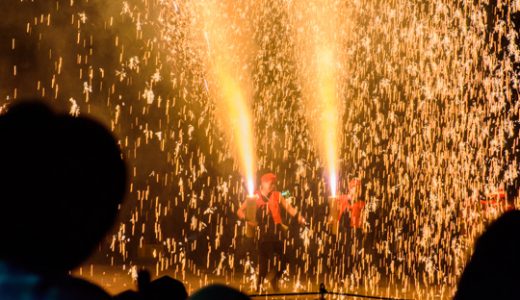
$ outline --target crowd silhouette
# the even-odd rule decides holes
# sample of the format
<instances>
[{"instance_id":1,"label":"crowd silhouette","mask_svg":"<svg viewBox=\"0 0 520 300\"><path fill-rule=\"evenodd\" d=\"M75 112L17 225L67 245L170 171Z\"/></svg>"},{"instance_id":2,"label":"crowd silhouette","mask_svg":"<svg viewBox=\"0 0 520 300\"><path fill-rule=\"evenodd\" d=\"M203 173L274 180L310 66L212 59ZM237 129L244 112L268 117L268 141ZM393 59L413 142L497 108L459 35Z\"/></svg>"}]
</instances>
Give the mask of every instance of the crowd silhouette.
<instances>
[{"instance_id":1,"label":"crowd silhouette","mask_svg":"<svg viewBox=\"0 0 520 300\"><path fill-rule=\"evenodd\" d=\"M78 266L89 257L115 222L118 210L125 196L127 187L127 170L116 141L110 132L97 122L87 118L56 114L41 101L29 100L12 106L0 118L0 166L0 230L3 242L0 251L0 299L108 299L109 295L95 285L67 276L68 272Z\"/></svg>"}]
</instances>

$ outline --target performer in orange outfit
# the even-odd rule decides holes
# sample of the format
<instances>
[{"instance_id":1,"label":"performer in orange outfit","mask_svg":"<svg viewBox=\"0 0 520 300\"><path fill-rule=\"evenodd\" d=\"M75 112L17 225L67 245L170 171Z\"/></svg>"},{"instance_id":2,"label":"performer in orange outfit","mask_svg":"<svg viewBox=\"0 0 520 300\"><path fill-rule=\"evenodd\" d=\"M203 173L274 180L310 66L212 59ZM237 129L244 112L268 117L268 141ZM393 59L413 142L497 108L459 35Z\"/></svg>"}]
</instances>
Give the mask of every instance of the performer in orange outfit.
<instances>
[{"instance_id":1,"label":"performer in orange outfit","mask_svg":"<svg viewBox=\"0 0 520 300\"><path fill-rule=\"evenodd\" d=\"M344 264L346 269L350 269L358 260L357 254L363 245L363 232L364 218L363 214L366 203L360 198L361 194L361 180L357 178L349 180L348 187L348 195L341 195L338 200L339 202L339 216L340 232L343 232L341 239L345 239L341 243L342 247L347 251L342 251L345 258Z\"/></svg>"},{"instance_id":2,"label":"performer in orange outfit","mask_svg":"<svg viewBox=\"0 0 520 300\"><path fill-rule=\"evenodd\" d=\"M270 282L273 290L278 291L278 282L286 266L286 256L283 251L284 247L283 241L285 240L287 230L287 226L283 224L281 215L281 208L285 209L288 214L293 217L297 217L300 224L305 224L306 220L299 214L297 209L287 202L280 192L275 190L276 178L276 174L268 173L262 176L260 189L255 193L256 199L256 222L249 222L249 226L254 226L256 229L256 237L258 241L259 253L259 275L257 285L257 290L260 291L263 282L267 275L269 264L275 262L274 255L278 256L279 260L275 267L275 275ZM246 220L247 201L244 201L236 213L241 220Z\"/></svg>"},{"instance_id":3,"label":"performer in orange outfit","mask_svg":"<svg viewBox=\"0 0 520 300\"><path fill-rule=\"evenodd\" d=\"M349 181L348 190L348 195L341 195L339 198L340 204L339 219L340 221L348 210L349 216L349 227L354 230L358 231L362 231L363 222L362 213L364 208L366 204L360 197L361 193L361 179L355 178Z\"/></svg>"}]
</instances>

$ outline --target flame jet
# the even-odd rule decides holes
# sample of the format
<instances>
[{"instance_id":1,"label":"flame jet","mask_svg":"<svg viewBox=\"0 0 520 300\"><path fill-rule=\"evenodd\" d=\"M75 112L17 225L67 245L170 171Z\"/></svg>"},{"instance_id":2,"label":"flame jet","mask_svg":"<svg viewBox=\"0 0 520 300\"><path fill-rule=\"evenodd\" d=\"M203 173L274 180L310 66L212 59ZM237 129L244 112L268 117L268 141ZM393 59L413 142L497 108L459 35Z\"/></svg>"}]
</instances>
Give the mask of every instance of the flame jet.
<instances>
[{"instance_id":1,"label":"flame jet","mask_svg":"<svg viewBox=\"0 0 520 300\"><path fill-rule=\"evenodd\" d=\"M247 54L252 53L251 45L242 36L247 34L248 22L246 17L247 12L240 8L237 3L225 1L204 0L206 1L197 1L193 3L196 14L195 24L197 29L202 33L202 39L206 45L207 53L205 54L208 79L208 88L216 100L217 113L220 122L240 162L241 171L247 182L248 195L252 195L254 191L255 158L250 101L251 97L251 82L248 69Z\"/></svg>"},{"instance_id":2,"label":"flame jet","mask_svg":"<svg viewBox=\"0 0 520 300\"><path fill-rule=\"evenodd\" d=\"M295 52L305 105L306 114L322 160L325 164L327 171L331 194L334 198L337 192L338 170L338 158L341 141L340 137L341 115L343 109L341 85L343 68L341 64L342 44L345 39L345 35L348 19L344 17L340 1L296 0L288 3L288 10L291 16L293 24L295 41Z\"/></svg>"}]
</instances>

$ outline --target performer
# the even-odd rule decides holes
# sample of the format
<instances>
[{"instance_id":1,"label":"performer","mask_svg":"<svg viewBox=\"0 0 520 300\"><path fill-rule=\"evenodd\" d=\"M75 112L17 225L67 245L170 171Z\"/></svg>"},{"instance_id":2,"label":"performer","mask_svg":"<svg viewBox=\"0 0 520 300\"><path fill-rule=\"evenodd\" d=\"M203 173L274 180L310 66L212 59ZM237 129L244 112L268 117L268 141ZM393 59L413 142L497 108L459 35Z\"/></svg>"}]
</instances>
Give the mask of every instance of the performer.
<instances>
[{"instance_id":1,"label":"performer","mask_svg":"<svg viewBox=\"0 0 520 300\"><path fill-rule=\"evenodd\" d=\"M280 192L275 190L276 179L276 175L271 173L262 175L260 189L255 193L256 209L256 221L247 220L246 215L246 210L248 209L247 200L243 202L237 213L239 218L247 221L249 226L253 226L256 230L256 238L258 241L258 253L259 275L257 285L257 291L260 292L262 284L267 275L268 269L270 263L277 262L275 268L275 275L270 282L273 290L278 291L278 282L286 266L286 256L283 251L284 247L283 242L285 240L288 228L282 221L281 206L291 217L297 217L300 224L306 224L305 218L299 214L297 209L287 202ZM273 259L276 254L278 256L278 260Z\"/></svg>"},{"instance_id":2,"label":"performer","mask_svg":"<svg viewBox=\"0 0 520 300\"><path fill-rule=\"evenodd\" d=\"M340 196L339 200L340 204L339 218L340 222L347 212L348 210L348 215L349 221L347 226L356 232L355 236L360 236L362 231L363 226L363 222L362 213L365 207L366 203L360 198L361 194L361 179L355 178L350 180L348 186L348 194Z\"/></svg>"},{"instance_id":3,"label":"performer","mask_svg":"<svg viewBox=\"0 0 520 300\"><path fill-rule=\"evenodd\" d=\"M363 214L366 203L361 198L361 179L355 178L348 182L348 194L339 196L339 214L338 218L340 225L340 235L344 237L345 241L340 243L345 247L346 242L346 250L344 254L347 260L349 267L345 266L344 272L359 261L357 253L363 246L363 233L364 219Z\"/></svg>"}]
</instances>

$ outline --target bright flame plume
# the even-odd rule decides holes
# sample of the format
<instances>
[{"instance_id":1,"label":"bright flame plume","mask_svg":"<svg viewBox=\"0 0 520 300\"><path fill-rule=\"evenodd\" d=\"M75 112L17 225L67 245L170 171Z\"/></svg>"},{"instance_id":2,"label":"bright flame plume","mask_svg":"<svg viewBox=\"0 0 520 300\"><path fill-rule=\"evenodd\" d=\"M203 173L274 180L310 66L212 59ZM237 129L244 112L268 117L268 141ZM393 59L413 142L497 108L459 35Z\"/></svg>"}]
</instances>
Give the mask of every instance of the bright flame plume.
<instances>
[{"instance_id":1,"label":"bright flame plume","mask_svg":"<svg viewBox=\"0 0 520 300\"><path fill-rule=\"evenodd\" d=\"M254 181L255 167L254 144L250 103L250 97L251 83L247 69L247 63L244 53L252 53L239 47L247 47L248 42L242 42L238 32L234 32L232 28L245 28L243 23L236 27L232 24L241 21L232 14L236 14L237 7L232 7L225 1L208 0L197 2L196 10L202 18L201 22L207 49L209 84L209 88L216 100L217 111L221 122L232 146L234 148L240 162L241 171L246 179L248 194L253 195L255 186Z\"/></svg>"},{"instance_id":2,"label":"bright flame plume","mask_svg":"<svg viewBox=\"0 0 520 300\"><path fill-rule=\"evenodd\" d=\"M297 53L298 64L303 93L307 109L306 114L317 144L320 155L326 165L330 189L332 196L336 196L337 190L340 139L341 112L343 112L341 80L342 70L340 53L345 31L344 20L340 21L342 9L340 1L329 0L325 1L315 0L297 0L288 8L294 17L293 22Z\"/></svg>"}]
</instances>

